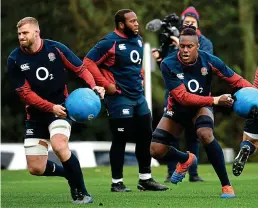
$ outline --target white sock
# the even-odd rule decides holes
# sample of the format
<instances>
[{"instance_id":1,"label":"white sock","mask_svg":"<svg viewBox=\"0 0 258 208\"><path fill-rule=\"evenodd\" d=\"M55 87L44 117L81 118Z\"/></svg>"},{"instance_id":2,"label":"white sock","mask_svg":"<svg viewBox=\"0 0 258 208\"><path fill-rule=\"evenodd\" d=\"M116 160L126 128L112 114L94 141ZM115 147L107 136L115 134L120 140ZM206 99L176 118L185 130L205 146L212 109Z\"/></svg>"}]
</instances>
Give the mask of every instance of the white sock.
<instances>
[{"instance_id":1,"label":"white sock","mask_svg":"<svg viewBox=\"0 0 258 208\"><path fill-rule=\"evenodd\" d=\"M152 178L151 173L139 173L139 179L142 180L147 180L151 178Z\"/></svg>"},{"instance_id":2,"label":"white sock","mask_svg":"<svg viewBox=\"0 0 258 208\"><path fill-rule=\"evenodd\" d=\"M117 179L113 179L112 177L112 183L116 183L123 182L123 178Z\"/></svg>"}]
</instances>

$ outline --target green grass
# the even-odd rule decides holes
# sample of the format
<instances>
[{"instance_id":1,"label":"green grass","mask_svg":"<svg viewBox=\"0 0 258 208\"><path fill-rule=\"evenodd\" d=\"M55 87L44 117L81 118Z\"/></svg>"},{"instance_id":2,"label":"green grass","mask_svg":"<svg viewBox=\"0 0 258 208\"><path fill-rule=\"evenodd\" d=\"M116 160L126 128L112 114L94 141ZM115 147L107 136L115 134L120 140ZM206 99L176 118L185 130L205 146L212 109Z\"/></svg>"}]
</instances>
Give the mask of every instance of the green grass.
<instances>
[{"instance_id":1,"label":"green grass","mask_svg":"<svg viewBox=\"0 0 258 208\"><path fill-rule=\"evenodd\" d=\"M252 163L247 164L243 173L240 177L234 177L231 172L231 165L227 167L231 181L234 187L237 197L234 199L220 199L221 189L219 181L210 165L199 165L199 173L206 182L200 183L188 183L188 175L183 183L177 185L169 184L170 190L165 192L139 192L136 188L138 177L138 167L124 167L124 181L127 186L133 190L133 192L127 193L110 193L110 186L111 180L110 177L110 167L103 167L84 169L84 179L88 189L94 199L94 203L86 205L75 205L71 204L71 200L67 183L64 179L57 177L40 177L30 176L27 171L1 171L2 178L1 195L1 207L27 208L56 207L99 207L125 208L129 207L142 208L162 207L160 208L170 207L177 208L194 207L198 208L229 207L258 207L258 164ZM156 181L163 182L166 171L166 166L162 166L152 169L152 173Z\"/></svg>"}]
</instances>

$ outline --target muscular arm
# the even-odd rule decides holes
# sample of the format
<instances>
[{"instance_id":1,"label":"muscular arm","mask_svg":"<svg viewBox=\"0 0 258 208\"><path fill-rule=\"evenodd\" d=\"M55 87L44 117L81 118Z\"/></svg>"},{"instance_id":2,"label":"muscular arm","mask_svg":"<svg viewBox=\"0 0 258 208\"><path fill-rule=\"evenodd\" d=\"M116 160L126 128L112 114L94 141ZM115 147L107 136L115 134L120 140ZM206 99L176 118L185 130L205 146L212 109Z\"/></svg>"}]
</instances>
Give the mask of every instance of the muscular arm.
<instances>
[{"instance_id":1,"label":"muscular arm","mask_svg":"<svg viewBox=\"0 0 258 208\"><path fill-rule=\"evenodd\" d=\"M16 66L15 62L10 56L8 59L8 71L12 84L12 85L16 91L22 101L27 104L46 112L52 112L54 104L42 98L33 91L32 91L28 81L25 78L20 70L20 68Z\"/></svg>"},{"instance_id":2,"label":"muscular arm","mask_svg":"<svg viewBox=\"0 0 258 208\"><path fill-rule=\"evenodd\" d=\"M90 59L86 57L85 57L83 61L83 62L85 65L89 70L93 76L96 82L99 86L105 87L109 86L110 82L103 76L98 67L96 63Z\"/></svg>"},{"instance_id":3,"label":"muscular arm","mask_svg":"<svg viewBox=\"0 0 258 208\"><path fill-rule=\"evenodd\" d=\"M38 95L33 91L32 91L30 86L27 80L25 80L25 82L23 86L19 88L16 89L16 91L18 94L20 98L23 102L27 104L35 107L43 111L48 112L52 112L53 110L53 106L56 105L52 103L46 100L45 100Z\"/></svg>"},{"instance_id":4,"label":"muscular arm","mask_svg":"<svg viewBox=\"0 0 258 208\"><path fill-rule=\"evenodd\" d=\"M184 85L181 81L176 75L172 73L164 62L162 62L161 65L161 69L165 84L170 93L177 102L182 105L189 106L201 106L199 107L206 106L212 106L214 101L214 98L209 96L201 96L197 95L187 92L187 91Z\"/></svg>"},{"instance_id":5,"label":"muscular arm","mask_svg":"<svg viewBox=\"0 0 258 208\"><path fill-rule=\"evenodd\" d=\"M83 61L84 63L92 74L98 85L105 87L105 88L109 86L111 83L101 72L98 66L103 63L107 64L105 65L110 65L114 64L114 60L115 48L116 43L112 41L106 40L102 40L96 44L88 53L85 57Z\"/></svg>"},{"instance_id":6,"label":"muscular arm","mask_svg":"<svg viewBox=\"0 0 258 208\"><path fill-rule=\"evenodd\" d=\"M234 90L238 90L245 87L253 87L253 85L245 79L239 75L237 74L230 68L226 65L218 58L214 56L213 56L211 60L211 62L209 62L210 67L211 66L213 73L214 73L219 77L227 82Z\"/></svg>"},{"instance_id":7,"label":"muscular arm","mask_svg":"<svg viewBox=\"0 0 258 208\"><path fill-rule=\"evenodd\" d=\"M58 51L66 68L70 70L75 72L77 76L81 78L92 88L94 88L96 85L95 81L92 75L88 70L86 66L82 62L71 50L64 45L60 43L59 42L56 46L56 48Z\"/></svg>"}]
</instances>

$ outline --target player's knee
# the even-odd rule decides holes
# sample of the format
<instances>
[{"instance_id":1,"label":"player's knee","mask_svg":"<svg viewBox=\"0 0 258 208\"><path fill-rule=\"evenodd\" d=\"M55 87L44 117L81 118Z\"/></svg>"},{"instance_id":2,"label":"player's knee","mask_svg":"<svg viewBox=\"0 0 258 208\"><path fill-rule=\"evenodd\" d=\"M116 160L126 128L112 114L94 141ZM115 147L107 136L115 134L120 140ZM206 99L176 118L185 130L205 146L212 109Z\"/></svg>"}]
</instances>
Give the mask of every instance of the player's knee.
<instances>
[{"instance_id":1,"label":"player's knee","mask_svg":"<svg viewBox=\"0 0 258 208\"><path fill-rule=\"evenodd\" d=\"M150 153L153 158L158 159L162 158L164 153L163 152L163 148L161 147L165 145L159 143L153 142L152 141L150 148Z\"/></svg>"},{"instance_id":2,"label":"player's knee","mask_svg":"<svg viewBox=\"0 0 258 208\"><path fill-rule=\"evenodd\" d=\"M69 150L68 143L68 139L65 135L59 134L55 134L51 139L51 143L53 151L54 151L59 158L59 159L63 157L63 155L64 155L68 154Z\"/></svg>"},{"instance_id":3,"label":"player's knee","mask_svg":"<svg viewBox=\"0 0 258 208\"><path fill-rule=\"evenodd\" d=\"M53 140L57 140L53 142L51 141L52 148L55 153L59 153L70 148L68 148L68 143L67 138L64 138L63 135L55 135L55 139Z\"/></svg>"},{"instance_id":4,"label":"player's knee","mask_svg":"<svg viewBox=\"0 0 258 208\"><path fill-rule=\"evenodd\" d=\"M213 133L212 129L206 128L200 128L197 130L197 134L198 136L201 140L205 140L213 137Z\"/></svg>"},{"instance_id":5,"label":"player's knee","mask_svg":"<svg viewBox=\"0 0 258 208\"><path fill-rule=\"evenodd\" d=\"M197 130L197 134L200 139L202 142L203 143L205 144L209 144L214 138L212 129L208 128L200 128Z\"/></svg>"},{"instance_id":6,"label":"player's knee","mask_svg":"<svg viewBox=\"0 0 258 208\"><path fill-rule=\"evenodd\" d=\"M34 165L32 166L28 166L29 173L32 175L39 176L40 176L44 173L45 169L45 167L40 165Z\"/></svg>"},{"instance_id":7,"label":"player's knee","mask_svg":"<svg viewBox=\"0 0 258 208\"><path fill-rule=\"evenodd\" d=\"M209 116L204 115L199 117L198 117L195 122L195 127L197 134L197 135L203 143L210 143L214 138L213 133L214 123L211 117Z\"/></svg>"},{"instance_id":8,"label":"player's knee","mask_svg":"<svg viewBox=\"0 0 258 208\"><path fill-rule=\"evenodd\" d=\"M153 158L158 159L163 158L166 153L168 148L169 138L171 138L172 135L171 135L167 132L161 129L157 129L153 132L152 139L150 150L151 155Z\"/></svg>"}]
</instances>

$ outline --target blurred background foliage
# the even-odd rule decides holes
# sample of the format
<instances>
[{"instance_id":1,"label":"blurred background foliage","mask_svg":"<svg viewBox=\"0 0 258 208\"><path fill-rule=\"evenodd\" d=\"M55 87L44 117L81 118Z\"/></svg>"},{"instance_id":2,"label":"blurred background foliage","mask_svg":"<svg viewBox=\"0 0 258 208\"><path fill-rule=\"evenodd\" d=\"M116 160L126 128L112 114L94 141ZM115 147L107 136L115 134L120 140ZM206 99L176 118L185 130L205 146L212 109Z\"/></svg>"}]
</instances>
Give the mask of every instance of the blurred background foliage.
<instances>
[{"instance_id":1,"label":"blurred background foliage","mask_svg":"<svg viewBox=\"0 0 258 208\"><path fill-rule=\"evenodd\" d=\"M2 130L2 142L23 142L24 120L25 116L24 111L24 105L19 101L18 97L11 88L7 72L7 57L14 48L18 46L16 26L17 22L22 18L26 16L32 16L38 19L40 25L42 38L51 39L62 42L72 49L81 59L86 55L90 48L94 46L97 41L114 29L114 15L117 10L124 8L129 8L135 11L138 17L140 25L140 32L145 42L150 42L152 47L158 47L158 35L145 30L146 23L155 18L163 19L167 15L173 13L180 15L183 10L190 6L194 6L198 11L200 15L200 28L203 34L209 38L213 43L214 47L214 54L220 57L223 61L237 72L252 82L254 78L255 69L257 65L258 21L258 1L254 0L185 0L177 1L163 0L159 1L151 0L147 1L141 0L54 0L56 1L44 0L39 1L31 0L8 0L2 1L2 35L1 77L2 85L2 120L1 124ZM244 123L242 119L238 117L230 109L217 108L215 111L215 135L224 147L231 147L238 151L240 141L242 140L242 131ZM84 125L80 124L74 124L71 140L93 140L106 141L111 140L111 136L104 107L103 107L99 118ZM153 125L154 129L162 115L163 109L164 86L160 72L158 68L152 74L153 106ZM213 94L216 95L223 93L231 92L227 86L219 80L215 79L213 85ZM82 82L71 73L69 84L69 91L81 86ZM206 159L201 152L201 159L204 163ZM258 161L257 155L250 159Z\"/></svg>"}]
</instances>

